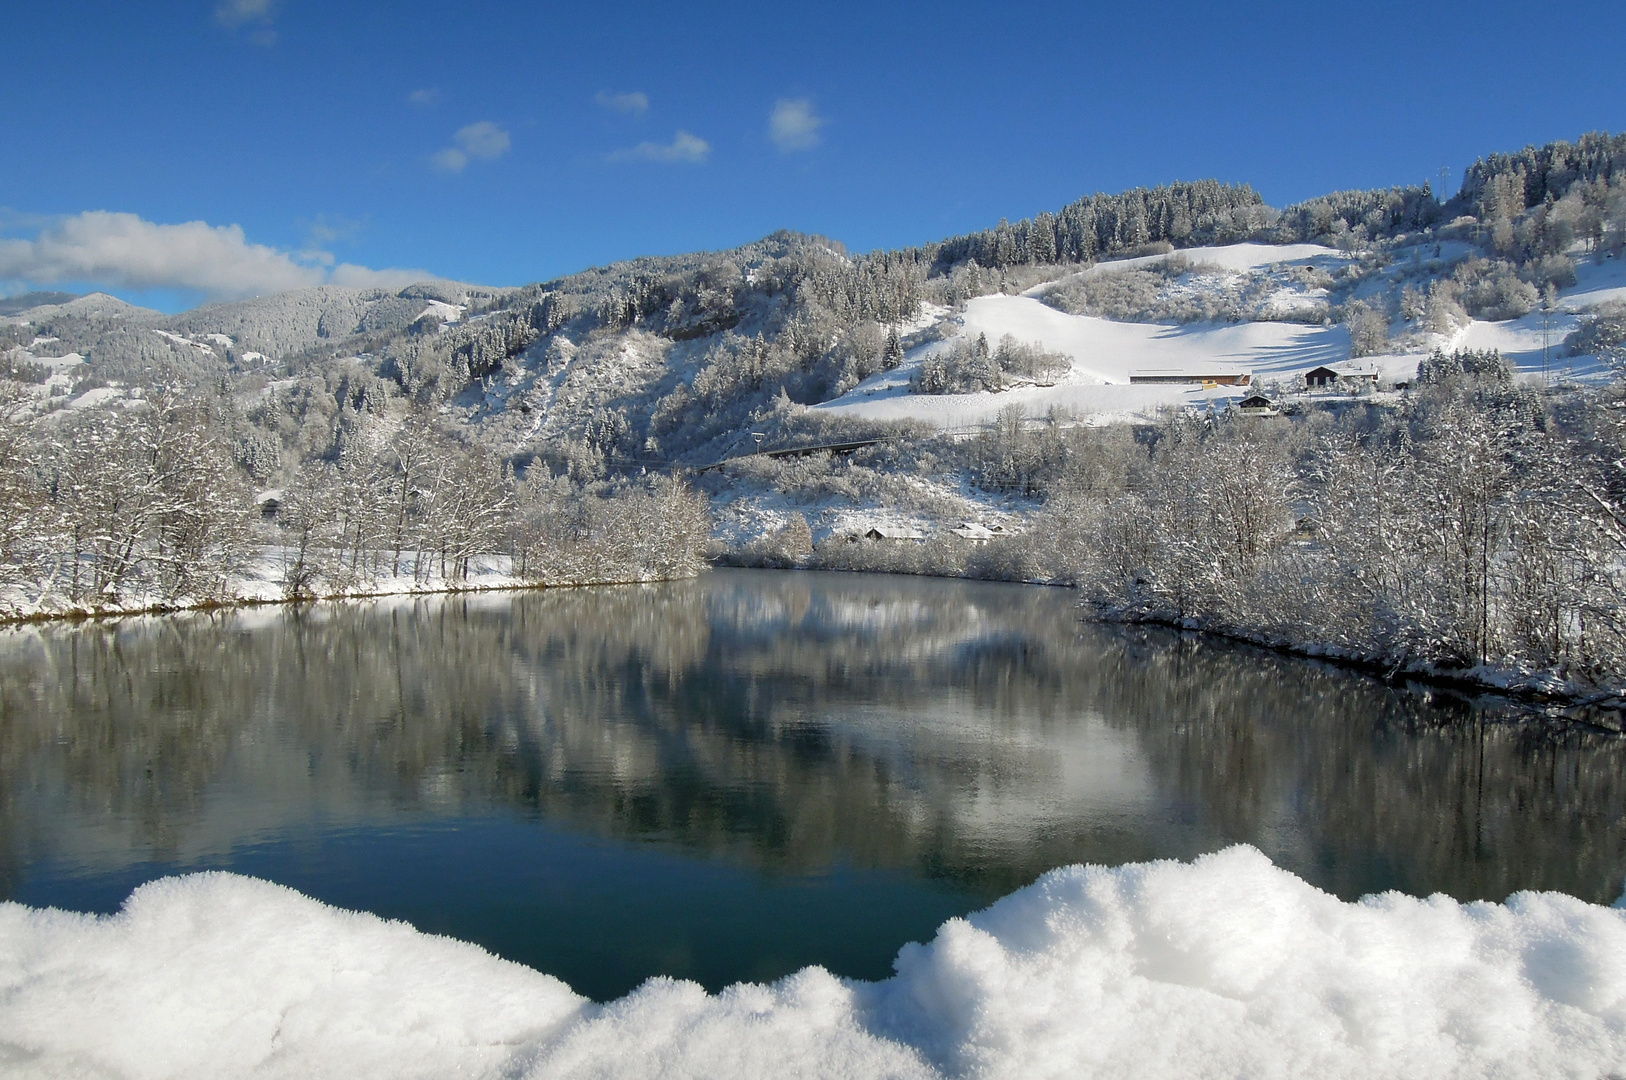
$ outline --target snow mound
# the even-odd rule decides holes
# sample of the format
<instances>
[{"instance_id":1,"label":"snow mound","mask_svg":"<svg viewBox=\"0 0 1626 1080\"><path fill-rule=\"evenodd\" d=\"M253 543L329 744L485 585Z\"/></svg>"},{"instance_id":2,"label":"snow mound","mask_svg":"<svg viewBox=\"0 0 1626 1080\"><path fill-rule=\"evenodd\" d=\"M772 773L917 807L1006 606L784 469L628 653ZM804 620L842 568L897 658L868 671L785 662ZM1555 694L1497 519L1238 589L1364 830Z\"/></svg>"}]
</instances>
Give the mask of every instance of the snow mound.
<instances>
[{"instance_id":1,"label":"snow mound","mask_svg":"<svg viewBox=\"0 0 1626 1080\"><path fill-rule=\"evenodd\" d=\"M874 984L844 981L811 967L770 986L740 984L712 997L691 983L659 978L605 1007L589 1004L558 981L459 942L418 933L407 925L329 907L282 887L218 872L162 880L139 888L116 916L100 917L0 904L0 1071L19 1076L235 1077L371 1076L774 1077L1593 1077L1626 1070L1626 914L1558 894L1517 894L1504 905L1387 894L1348 904L1275 867L1254 848L1237 847L1193 861L1058 869L980 913L944 924L933 943L903 948L892 979Z\"/></svg>"},{"instance_id":2,"label":"snow mound","mask_svg":"<svg viewBox=\"0 0 1626 1080\"><path fill-rule=\"evenodd\" d=\"M135 1078L261 1076L436 1076L462 1070L486 1074L511 1057L516 1043L544 1038L579 1012L584 1002L556 979L494 957L475 946L419 933L406 924L327 907L285 887L225 873L206 873L151 882L134 891L116 917L96 917L0 905L0 1063L25 1075L109 1075Z\"/></svg>"}]
</instances>

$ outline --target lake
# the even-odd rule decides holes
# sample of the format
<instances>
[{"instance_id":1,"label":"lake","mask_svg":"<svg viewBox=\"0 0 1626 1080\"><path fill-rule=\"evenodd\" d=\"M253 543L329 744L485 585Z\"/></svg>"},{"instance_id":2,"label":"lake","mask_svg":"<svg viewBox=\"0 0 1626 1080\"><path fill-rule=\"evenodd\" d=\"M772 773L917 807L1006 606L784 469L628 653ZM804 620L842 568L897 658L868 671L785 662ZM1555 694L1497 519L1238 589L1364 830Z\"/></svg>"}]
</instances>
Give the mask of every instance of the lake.
<instances>
[{"instance_id":1,"label":"lake","mask_svg":"<svg viewBox=\"0 0 1626 1080\"><path fill-rule=\"evenodd\" d=\"M691 978L711 989L821 964L841 976L884 978L899 947L1065 863L1182 858L1245 841L1309 882L1347 898L1387 889L1499 900L1520 889L1553 889L1612 903L1626 875L1626 741L1582 726L1536 722L1516 708L1385 683L1326 665L1167 631L1083 624L1070 591L1029 586L879 576L731 570L661 585L392 599L25 626L0 631L0 898L76 910L112 912L140 882L215 868L270 879L332 904L399 918L559 976L596 1000L615 998L655 973Z\"/></svg>"}]
</instances>

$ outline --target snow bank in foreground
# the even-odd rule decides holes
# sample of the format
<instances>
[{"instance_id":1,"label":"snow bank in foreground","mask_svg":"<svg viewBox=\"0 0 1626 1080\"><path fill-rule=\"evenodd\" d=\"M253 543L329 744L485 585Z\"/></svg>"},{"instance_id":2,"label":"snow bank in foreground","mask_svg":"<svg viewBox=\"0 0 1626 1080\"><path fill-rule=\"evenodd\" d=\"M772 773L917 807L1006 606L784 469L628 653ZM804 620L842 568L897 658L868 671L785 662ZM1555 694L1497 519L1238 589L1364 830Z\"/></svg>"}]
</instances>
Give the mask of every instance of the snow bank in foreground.
<instances>
[{"instance_id":1,"label":"snow bank in foreground","mask_svg":"<svg viewBox=\"0 0 1626 1080\"><path fill-rule=\"evenodd\" d=\"M968 919L948 921L931 944L905 946L892 979L876 984L842 982L813 967L770 986L738 985L712 997L693 984L657 979L609 1006L590 1005L556 979L495 958L475 947L313 901L282 887L217 872L159 881L137 889L118 916L96 917L0 905L0 1074L30 1076L224 1077L641 1076L1008 1077L1596 1077L1626 1070L1626 914L1557 894L1517 894L1504 905L1386 895L1347 904L1274 867L1256 849L1237 847L1193 862L1061 869Z\"/></svg>"}]
</instances>

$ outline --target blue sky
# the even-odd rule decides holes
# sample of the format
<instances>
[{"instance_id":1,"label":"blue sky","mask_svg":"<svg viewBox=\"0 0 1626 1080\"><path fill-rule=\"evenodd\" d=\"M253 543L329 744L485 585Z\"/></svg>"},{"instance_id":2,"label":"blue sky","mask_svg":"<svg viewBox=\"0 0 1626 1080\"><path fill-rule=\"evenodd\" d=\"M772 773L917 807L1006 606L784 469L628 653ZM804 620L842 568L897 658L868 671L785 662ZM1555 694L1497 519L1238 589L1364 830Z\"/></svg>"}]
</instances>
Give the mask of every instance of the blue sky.
<instances>
[{"instance_id":1,"label":"blue sky","mask_svg":"<svg viewBox=\"0 0 1626 1080\"><path fill-rule=\"evenodd\" d=\"M537 280L625 257L727 247L784 227L830 235L856 250L918 243L1058 207L1085 193L1209 176L1252 183L1276 206L1338 188L1458 179L1477 155L1626 124L1626 19L1615 5L1387 4L777 4L315 3L310 0L202 0L193 4L32 3L8 11L0 86L0 290L98 287L165 306L319 280L373 281L363 270L402 268L497 285Z\"/></svg>"}]
</instances>

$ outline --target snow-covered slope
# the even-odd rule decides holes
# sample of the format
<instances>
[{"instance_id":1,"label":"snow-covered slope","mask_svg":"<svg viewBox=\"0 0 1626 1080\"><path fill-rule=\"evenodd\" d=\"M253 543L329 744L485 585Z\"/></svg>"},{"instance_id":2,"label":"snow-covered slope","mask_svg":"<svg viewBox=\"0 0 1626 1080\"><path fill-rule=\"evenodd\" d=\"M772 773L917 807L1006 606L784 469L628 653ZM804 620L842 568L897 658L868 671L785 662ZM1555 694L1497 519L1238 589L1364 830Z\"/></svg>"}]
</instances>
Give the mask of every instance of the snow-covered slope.
<instances>
[{"instance_id":1,"label":"snow-covered slope","mask_svg":"<svg viewBox=\"0 0 1626 1080\"><path fill-rule=\"evenodd\" d=\"M815 407L830 414L877 420L917 419L950 429L987 423L1002 409L1017 404L1034 417L1059 409L1095 423L1149 417L1166 406L1233 399L1243 392L1226 386L1205 390L1193 384L1130 384L1131 374L1156 370L1195 373L1250 371L1256 384L1287 380L1311 368L1346 360L1351 352L1347 326L1279 322L1199 323L1180 325L1119 321L1064 313L1039 299L1067 278L1033 286L1020 296L994 295L971 299L949 327L945 339L912 349L900 367L869 378L839 398ZM1579 312L1626 298L1626 258L1579 265L1576 285L1560 294L1557 309L1545 316L1539 309L1518 319L1496 322L1475 320L1452 335L1414 337L1423 347L1365 358L1386 379L1408 380L1430 348L1498 349L1525 377L1603 378L1611 372L1594 357L1564 357L1563 340L1580 325ZM910 383L924 359L949 347L956 340L982 335L993 348L1004 335L1070 356L1073 370L1051 386L1019 386L999 392L939 395L915 394ZM1261 273L1296 264L1335 267L1350 257L1328 248L1307 244L1280 246L1241 244L1175 253L1197 267L1213 266L1235 273ZM1080 275L1158 264L1174 256L1158 255L1098 264ZM1457 245L1437 258L1444 266L1467 251Z\"/></svg>"},{"instance_id":2,"label":"snow-covered slope","mask_svg":"<svg viewBox=\"0 0 1626 1080\"><path fill-rule=\"evenodd\" d=\"M1578 263L1576 270L1576 286L1561 293L1560 307L1569 311L1577 311L1609 303L1626 302L1626 256L1618 256L1598 262L1589 259Z\"/></svg>"},{"instance_id":3,"label":"snow-covered slope","mask_svg":"<svg viewBox=\"0 0 1626 1080\"><path fill-rule=\"evenodd\" d=\"M60 324L64 319L80 330L80 346L92 357L97 356L97 334L115 334L127 327L156 329L178 345L232 345L277 357L326 341L337 342L353 335L403 329L425 315L435 315L447 324L463 318L471 298L489 299L504 290L449 281L425 281L400 290L366 289L326 286L296 290L229 303L203 306L174 316L130 304L104 293L93 293L60 303L37 305L0 319L0 325Z\"/></svg>"},{"instance_id":4,"label":"snow-covered slope","mask_svg":"<svg viewBox=\"0 0 1626 1080\"><path fill-rule=\"evenodd\" d=\"M1130 384L1131 373L1154 369L1190 372L1251 371L1259 378L1281 376L1348 357L1349 335L1343 327L1306 326L1294 323L1197 324L1182 326L1121 322L1060 312L1029 296L984 296L968 302L955 336L985 336L993 346L1005 335L1071 356L1074 369L1053 386L1027 386L996 393L929 395L911 393L910 380L926 357L947 347L937 342L912 351L897 369L870 378L842 397L817 407L835 414L876 419L919 418L950 428L987 422L1001 409L1017 403L1031 415L1044 415L1053 409L1072 412L1099 422L1153 413L1162 406L1208 398L1227 399L1241 392L1230 386L1207 391L1190 384Z\"/></svg>"}]
</instances>

